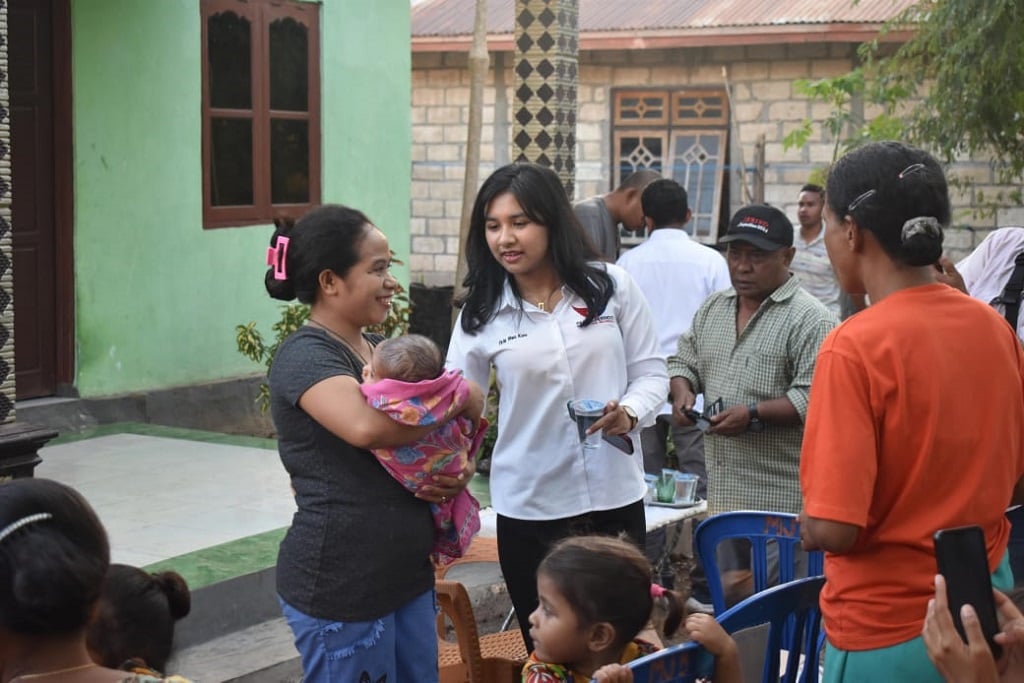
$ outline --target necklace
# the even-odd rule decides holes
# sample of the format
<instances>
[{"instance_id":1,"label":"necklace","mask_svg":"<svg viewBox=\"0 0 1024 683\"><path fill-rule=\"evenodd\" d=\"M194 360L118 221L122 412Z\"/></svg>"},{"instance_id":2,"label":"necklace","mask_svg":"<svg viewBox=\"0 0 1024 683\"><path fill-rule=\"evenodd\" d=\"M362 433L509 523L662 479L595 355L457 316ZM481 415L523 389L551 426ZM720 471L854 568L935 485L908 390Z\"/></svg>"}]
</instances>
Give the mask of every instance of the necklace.
<instances>
[{"instance_id":1,"label":"necklace","mask_svg":"<svg viewBox=\"0 0 1024 683\"><path fill-rule=\"evenodd\" d=\"M334 338L339 341L362 361L365 366L371 364L362 353L361 353L347 340L341 335L323 323L309 317L308 322L325 331ZM373 346L366 343L370 350L370 357L372 360L373 354Z\"/></svg>"},{"instance_id":2,"label":"necklace","mask_svg":"<svg viewBox=\"0 0 1024 683\"><path fill-rule=\"evenodd\" d=\"M30 680L70 673L83 670L90 668L99 667L94 663L90 662L88 663L46 672L22 674L16 676L9 681L9 683L20 680Z\"/></svg>"},{"instance_id":3,"label":"necklace","mask_svg":"<svg viewBox=\"0 0 1024 683\"><path fill-rule=\"evenodd\" d=\"M550 300L555 294L561 290L562 284L558 283L544 298L536 300L535 306L541 311L547 311Z\"/></svg>"}]
</instances>

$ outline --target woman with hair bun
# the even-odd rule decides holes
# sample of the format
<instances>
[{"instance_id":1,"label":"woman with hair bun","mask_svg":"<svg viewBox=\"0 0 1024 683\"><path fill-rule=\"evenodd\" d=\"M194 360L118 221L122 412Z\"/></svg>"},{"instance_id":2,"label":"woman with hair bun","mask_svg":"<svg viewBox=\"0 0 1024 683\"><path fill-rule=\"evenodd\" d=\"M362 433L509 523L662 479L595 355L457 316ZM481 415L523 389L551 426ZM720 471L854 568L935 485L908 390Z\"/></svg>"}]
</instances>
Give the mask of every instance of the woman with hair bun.
<instances>
[{"instance_id":1,"label":"woman with hair bun","mask_svg":"<svg viewBox=\"0 0 1024 683\"><path fill-rule=\"evenodd\" d=\"M0 485L0 683L152 683L162 680L185 682L181 678L165 679L144 674L130 673L92 660L86 641L90 618L97 609L109 564L109 546L106 534L93 509L75 490L57 482L44 479L18 479Z\"/></svg>"},{"instance_id":2,"label":"woman with hair bun","mask_svg":"<svg viewBox=\"0 0 1024 683\"><path fill-rule=\"evenodd\" d=\"M187 616L191 608L191 596L186 580L174 571L150 573L137 567L113 563L108 570L96 616L90 626L87 636L87 644L94 661L104 666L153 675L164 670L172 648L175 622Z\"/></svg>"},{"instance_id":3,"label":"woman with hair bun","mask_svg":"<svg viewBox=\"0 0 1024 683\"><path fill-rule=\"evenodd\" d=\"M825 339L817 359L801 454L803 548L825 550L826 583L820 599L828 639L823 681L908 680L941 682L942 678L928 658L921 634L936 572L933 533L940 529L978 524L984 531L993 586L1006 592L1014 583L1006 552L1010 528L1003 511L1012 502L1024 502L1024 353L1014 332L992 308L936 281L944 231L950 220L950 204L943 169L929 153L895 141L867 145L845 155L831 169L826 187L825 244L843 291L869 295L872 305L843 322Z\"/></svg>"},{"instance_id":4,"label":"woman with hair bun","mask_svg":"<svg viewBox=\"0 0 1024 683\"><path fill-rule=\"evenodd\" d=\"M375 345L383 338L363 330L385 320L398 284L390 272L391 256L387 238L363 213L345 206L329 205L312 209L293 226L279 224L271 240L265 285L272 298L288 301L295 298L311 307L307 324L288 337L276 351L269 376L271 412L277 432L279 454L291 480L298 509L279 550L276 586L284 613L293 631L307 683L371 680L434 682L438 679L433 567L429 559L435 534L429 503L444 504L464 489L473 473L472 459L458 476L432 475L432 482L411 494L380 465L370 449L395 447L417 441L441 425L405 426L368 404L360 390L363 366L372 364ZM449 414L479 419L484 400L478 386L472 386L469 396Z\"/></svg>"}]
</instances>

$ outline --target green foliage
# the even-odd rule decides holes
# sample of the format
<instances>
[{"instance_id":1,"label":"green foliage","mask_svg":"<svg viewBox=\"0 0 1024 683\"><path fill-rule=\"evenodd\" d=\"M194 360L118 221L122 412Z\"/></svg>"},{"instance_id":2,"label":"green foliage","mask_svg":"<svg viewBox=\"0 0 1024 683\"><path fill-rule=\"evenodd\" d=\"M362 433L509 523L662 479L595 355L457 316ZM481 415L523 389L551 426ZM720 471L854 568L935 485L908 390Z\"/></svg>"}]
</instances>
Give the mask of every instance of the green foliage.
<instances>
[{"instance_id":1,"label":"green foliage","mask_svg":"<svg viewBox=\"0 0 1024 683\"><path fill-rule=\"evenodd\" d=\"M832 112L820 125L834 142L833 160L848 150L870 141L899 138L931 150L948 164L967 156L991 158L1000 184L1016 184L1024 170L1024 42L1019 37L1024 25L1024 4L1018 0L922 0L886 24L883 35L894 32L907 33L910 37L896 49L875 39L860 46L861 65L841 76L813 81L797 81L795 90L811 99L831 104ZM804 147L813 135L814 122L806 119L782 141L786 150ZM988 197L990 203L1021 202L1020 190ZM858 112L866 105L873 105L882 113L867 119ZM954 178L954 183L962 187L970 184L967 180Z\"/></svg>"},{"instance_id":2,"label":"green foliage","mask_svg":"<svg viewBox=\"0 0 1024 683\"><path fill-rule=\"evenodd\" d=\"M297 303L281 306L281 318L271 326L273 342L269 345L261 332L257 329L255 321L236 326L236 345L239 353L253 361L264 365L268 374L278 347L290 334L305 324L309 316L309 308L306 304ZM387 317L381 324L369 327L367 331L380 334L386 337L400 336L408 332L411 309L411 302L404 287L399 283L392 298L392 306ZM266 382L260 384L256 400L263 412L269 408L269 388ZM393 263L401 265L401 261L393 258Z\"/></svg>"},{"instance_id":3,"label":"green foliage","mask_svg":"<svg viewBox=\"0 0 1024 683\"><path fill-rule=\"evenodd\" d=\"M1020 39L1024 24L1024 4L1017 0L923 0L890 23L890 30L913 30L913 36L891 55L882 55L869 44L861 51L868 64L884 87L912 90L922 83L928 83L923 99L908 115L908 126L912 139L935 150L948 161L967 155L986 155L993 158L1002 183L1015 181L1024 171L1024 42Z\"/></svg>"}]
</instances>

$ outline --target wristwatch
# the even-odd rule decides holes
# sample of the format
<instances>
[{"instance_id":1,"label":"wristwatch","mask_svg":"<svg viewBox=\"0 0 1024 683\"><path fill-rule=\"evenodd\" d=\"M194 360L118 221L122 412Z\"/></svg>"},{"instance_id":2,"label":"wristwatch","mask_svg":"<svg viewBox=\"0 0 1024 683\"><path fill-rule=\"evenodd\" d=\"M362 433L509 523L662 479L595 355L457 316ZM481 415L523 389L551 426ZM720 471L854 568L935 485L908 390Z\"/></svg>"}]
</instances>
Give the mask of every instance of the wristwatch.
<instances>
[{"instance_id":1,"label":"wristwatch","mask_svg":"<svg viewBox=\"0 0 1024 683\"><path fill-rule=\"evenodd\" d=\"M749 418L748 431L755 433L763 432L766 428L767 424L760 419L756 402L752 402L748 404Z\"/></svg>"},{"instance_id":2,"label":"wristwatch","mask_svg":"<svg viewBox=\"0 0 1024 683\"><path fill-rule=\"evenodd\" d=\"M623 405L622 407L624 411L630 419L630 426L629 430L632 431L636 426L638 422L638 416L634 409L628 406Z\"/></svg>"}]
</instances>

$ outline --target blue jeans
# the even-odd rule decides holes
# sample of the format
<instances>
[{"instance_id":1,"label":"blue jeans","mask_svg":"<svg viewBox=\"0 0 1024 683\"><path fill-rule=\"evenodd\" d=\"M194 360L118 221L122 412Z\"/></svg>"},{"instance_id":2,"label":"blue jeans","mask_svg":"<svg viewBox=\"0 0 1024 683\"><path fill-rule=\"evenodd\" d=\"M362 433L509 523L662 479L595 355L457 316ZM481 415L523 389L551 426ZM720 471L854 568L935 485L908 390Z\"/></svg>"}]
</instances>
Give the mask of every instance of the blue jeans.
<instances>
[{"instance_id":1,"label":"blue jeans","mask_svg":"<svg viewBox=\"0 0 1024 683\"><path fill-rule=\"evenodd\" d=\"M438 653L436 623L436 596L432 588L391 613L375 620L363 622L337 622L311 617L295 609L279 597L283 613L294 635L296 647L301 657L305 683L400 683L405 682L438 683Z\"/></svg>"}]
</instances>

